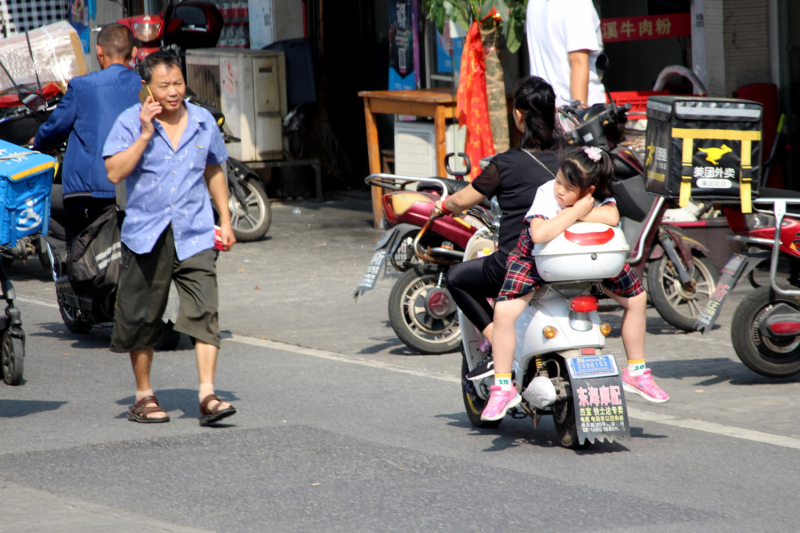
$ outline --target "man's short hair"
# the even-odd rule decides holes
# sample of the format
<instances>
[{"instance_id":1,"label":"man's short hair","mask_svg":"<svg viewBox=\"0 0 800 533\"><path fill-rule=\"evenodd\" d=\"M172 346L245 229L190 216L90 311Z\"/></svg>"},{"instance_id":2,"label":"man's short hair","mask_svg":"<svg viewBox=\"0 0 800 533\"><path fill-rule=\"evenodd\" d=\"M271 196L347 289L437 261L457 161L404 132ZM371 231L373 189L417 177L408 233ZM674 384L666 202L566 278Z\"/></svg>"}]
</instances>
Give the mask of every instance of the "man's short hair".
<instances>
[{"instance_id":1,"label":"man's short hair","mask_svg":"<svg viewBox=\"0 0 800 533\"><path fill-rule=\"evenodd\" d=\"M113 23L107 25L102 28L97 37L97 45L101 47L105 55L113 59L128 59L132 54L134 43L134 37L131 31L127 26L117 23Z\"/></svg>"},{"instance_id":2,"label":"man's short hair","mask_svg":"<svg viewBox=\"0 0 800 533\"><path fill-rule=\"evenodd\" d=\"M150 83L153 72L158 67L163 65L170 69L174 66L182 70L181 65L177 57L172 52L164 50L160 50L148 55L142 63L141 74L142 77L146 83Z\"/></svg>"}]
</instances>

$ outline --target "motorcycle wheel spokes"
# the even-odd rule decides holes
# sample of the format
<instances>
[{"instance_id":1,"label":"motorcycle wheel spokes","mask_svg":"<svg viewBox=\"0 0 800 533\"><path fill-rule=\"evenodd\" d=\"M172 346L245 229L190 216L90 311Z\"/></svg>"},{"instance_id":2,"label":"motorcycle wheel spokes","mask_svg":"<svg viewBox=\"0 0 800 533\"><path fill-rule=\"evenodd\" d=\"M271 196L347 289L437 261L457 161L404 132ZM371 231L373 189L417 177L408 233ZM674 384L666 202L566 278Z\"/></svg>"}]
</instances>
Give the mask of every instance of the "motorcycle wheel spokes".
<instances>
[{"instance_id":1,"label":"motorcycle wheel spokes","mask_svg":"<svg viewBox=\"0 0 800 533\"><path fill-rule=\"evenodd\" d=\"M415 266L407 271L397 280L390 294L388 306L390 325L399 339L411 349L422 354L437 355L457 351L461 343L461 336L456 311L439 318L430 315L427 311L426 298L436 286L442 274L436 266L426 264Z\"/></svg>"},{"instance_id":2,"label":"motorcycle wheel spokes","mask_svg":"<svg viewBox=\"0 0 800 533\"><path fill-rule=\"evenodd\" d=\"M456 310L441 318L437 318L429 314L426 307L426 299L430 290L436 287L435 279L422 279L408 288L404 300L404 312L409 328L418 336L434 342L449 342L460 333Z\"/></svg>"},{"instance_id":3,"label":"motorcycle wheel spokes","mask_svg":"<svg viewBox=\"0 0 800 533\"><path fill-rule=\"evenodd\" d=\"M661 316L669 323L679 329L686 331L693 331L696 320L706 306L715 289L716 283L715 269L704 257L694 257L694 265L689 274L695 286L688 288L684 287L680 282L677 269L665 256L654 261L648 268L647 282L651 300Z\"/></svg>"}]
</instances>

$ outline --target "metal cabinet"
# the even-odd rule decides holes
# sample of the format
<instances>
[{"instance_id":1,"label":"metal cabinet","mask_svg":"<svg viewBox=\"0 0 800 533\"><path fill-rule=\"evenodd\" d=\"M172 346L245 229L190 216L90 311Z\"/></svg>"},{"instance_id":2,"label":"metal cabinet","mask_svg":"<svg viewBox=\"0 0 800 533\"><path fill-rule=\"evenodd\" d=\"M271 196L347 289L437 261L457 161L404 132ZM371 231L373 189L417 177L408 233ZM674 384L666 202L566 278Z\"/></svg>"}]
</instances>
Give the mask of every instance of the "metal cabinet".
<instances>
[{"instance_id":1,"label":"metal cabinet","mask_svg":"<svg viewBox=\"0 0 800 533\"><path fill-rule=\"evenodd\" d=\"M188 87L199 97L217 106L225 116L227 125L234 136L240 138L241 142L228 144L228 150L231 157L247 162L283 159L282 138L282 122L287 113L286 72L284 52L238 49L225 49L215 48L187 50L186 57Z\"/></svg>"}]
</instances>

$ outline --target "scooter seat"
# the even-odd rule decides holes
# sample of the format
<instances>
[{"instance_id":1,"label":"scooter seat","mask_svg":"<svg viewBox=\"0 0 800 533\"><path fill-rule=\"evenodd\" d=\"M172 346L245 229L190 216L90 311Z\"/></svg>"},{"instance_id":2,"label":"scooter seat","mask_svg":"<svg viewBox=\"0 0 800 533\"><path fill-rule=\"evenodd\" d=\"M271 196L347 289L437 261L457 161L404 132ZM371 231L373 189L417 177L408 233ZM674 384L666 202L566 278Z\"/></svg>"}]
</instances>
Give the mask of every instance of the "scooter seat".
<instances>
[{"instance_id":1,"label":"scooter seat","mask_svg":"<svg viewBox=\"0 0 800 533\"><path fill-rule=\"evenodd\" d=\"M446 190L448 195L451 195L465 188L471 184L465 180L460 180L449 178L445 178L435 177L436 180L442 183L442 188ZM418 191L432 191L441 192L441 188L429 183L420 183L417 188ZM488 198L477 204L486 209L491 209L491 205Z\"/></svg>"},{"instance_id":2,"label":"scooter seat","mask_svg":"<svg viewBox=\"0 0 800 533\"><path fill-rule=\"evenodd\" d=\"M800 192L781 189L765 188L761 188L759 196L762 198L773 198L796 199L800 200ZM800 204L787 204L786 208L788 212L796 215L800 214ZM754 207L772 211L772 206L767 204L754 204Z\"/></svg>"}]
</instances>

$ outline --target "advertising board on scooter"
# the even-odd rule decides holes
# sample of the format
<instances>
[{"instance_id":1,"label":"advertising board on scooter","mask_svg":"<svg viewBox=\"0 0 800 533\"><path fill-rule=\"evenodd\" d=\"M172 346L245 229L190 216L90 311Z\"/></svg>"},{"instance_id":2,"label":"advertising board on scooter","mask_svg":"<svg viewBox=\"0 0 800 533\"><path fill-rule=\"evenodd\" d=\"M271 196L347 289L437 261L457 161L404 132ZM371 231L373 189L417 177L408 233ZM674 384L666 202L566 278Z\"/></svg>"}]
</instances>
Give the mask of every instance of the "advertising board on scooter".
<instances>
[{"instance_id":1,"label":"advertising board on scooter","mask_svg":"<svg viewBox=\"0 0 800 533\"><path fill-rule=\"evenodd\" d=\"M575 409L575 417L579 442L608 439L612 440L624 437L630 438L630 430L624 392L616 363L612 355L605 354L601 356L574 358L567 359L567 364Z\"/></svg>"}]
</instances>

